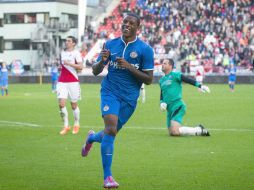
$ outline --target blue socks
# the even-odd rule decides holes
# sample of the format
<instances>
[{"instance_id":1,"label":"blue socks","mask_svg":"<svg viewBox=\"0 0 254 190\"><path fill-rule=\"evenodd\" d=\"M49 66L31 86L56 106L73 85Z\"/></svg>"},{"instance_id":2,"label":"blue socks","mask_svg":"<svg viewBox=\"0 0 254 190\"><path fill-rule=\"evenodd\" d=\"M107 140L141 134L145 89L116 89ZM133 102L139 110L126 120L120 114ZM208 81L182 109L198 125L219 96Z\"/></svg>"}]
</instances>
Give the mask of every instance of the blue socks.
<instances>
[{"instance_id":1,"label":"blue socks","mask_svg":"<svg viewBox=\"0 0 254 190\"><path fill-rule=\"evenodd\" d=\"M101 143L101 154L103 167L104 173L104 179L109 176L112 176L111 169L113 155L114 145L115 136L107 135L109 134L104 134L104 130L100 131L99 132L92 135L91 134L87 141L89 143L97 142Z\"/></svg>"},{"instance_id":2,"label":"blue socks","mask_svg":"<svg viewBox=\"0 0 254 190\"><path fill-rule=\"evenodd\" d=\"M103 139L102 137L101 148L101 154L103 167L104 173L104 181L108 176L112 176L111 169L113 155L114 145L115 136L107 135L109 134L104 134Z\"/></svg>"},{"instance_id":3,"label":"blue socks","mask_svg":"<svg viewBox=\"0 0 254 190\"><path fill-rule=\"evenodd\" d=\"M4 96L4 89L1 89L1 95Z\"/></svg>"},{"instance_id":4,"label":"blue socks","mask_svg":"<svg viewBox=\"0 0 254 190\"><path fill-rule=\"evenodd\" d=\"M90 135L90 137L88 139L88 143L98 142L101 143L102 141L102 139L104 135L104 130L100 131L99 132L92 135Z\"/></svg>"}]
</instances>

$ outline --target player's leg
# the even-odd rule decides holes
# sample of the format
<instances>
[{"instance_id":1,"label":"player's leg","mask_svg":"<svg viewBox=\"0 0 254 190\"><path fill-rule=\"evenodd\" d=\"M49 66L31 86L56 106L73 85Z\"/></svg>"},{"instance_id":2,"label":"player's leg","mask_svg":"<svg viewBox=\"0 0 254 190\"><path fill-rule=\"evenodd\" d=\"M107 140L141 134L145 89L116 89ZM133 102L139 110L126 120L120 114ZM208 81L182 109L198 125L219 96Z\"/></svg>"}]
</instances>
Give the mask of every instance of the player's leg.
<instances>
[{"instance_id":1,"label":"player's leg","mask_svg":"<svg viewBox=\"0 0 254 190\"><path fill-rule=\"evenodd\" d=\"M136 105L131 105L127 103L122 101L120 104L120 109L118 115L117 128L113 127L115 128L105 128L105 133L101 146L103 146L103 144L104 140L107 135L106 133L113 135L113 136L119 132L123 126L129 119L134 112ZM104 160L103 164L104 172L104 188L116 188L120 185L113 179L111 172L109 173L107 173L107 169L109 171L106 167L105 163L110 163L109 161L102 159ZM117 116L113 115L109 117L111 118L110 119L105 117L104 115L104 118L105 126L114 126L117 118ZM107 133L108 129L110 129L111 132ZM113 141L113 139L109 140L107 141ZM103 154L103 148L102 150L102 156ZM106 147L109 148L109 147L110 146ZM106 156L108 154L107 152ZM113 155L113 150L112 153ZM109 154L108 157L110 154L109 152ZM110 158L105 158L108 159Z\"/></svg>"},{"instance_id":2,"label":"player's leg","mask_svg":"<svg viewBox=\"0 0 254 190\"><path fill-rule=\"evenodd\" d=\"M117 125L118 117L117 115L109 114L103 116L105 126L104 133L101 144L101 153L103 165L104 173L104 181L107 177L112 176L111 169L113 155L114 147L114 143L115 137L117 133Z\"/></svg>"},{"instance_id":3,"label":"player's leg","mask_svg":"<svg viewBox=\"0 0 254 190\"><path fill-rule=\"evenodd\" d=\"M73 131L72 132L73 134L77 134L79 131L80 125L79 120L80 122L80 110L77 104L77 102L71 102L71 106L73 111L74 121Z\"/></svg>"},{"instance_id":4,"label":"player's leg","mask_svg":"<svg viewBox=\"0 0 254 190\"><path fill-rule=\"evenodd\" d=\"M68 84L70 97L72 110L73 110L74 122L73 130L72 132L73 134L77 134L79 131L80 125L79 120L80 122L80 110L77 103L79 99L80 101L81 99L81 93L80 84L77 82L73 82L75 83L70 83Z\"/></svg>"},{"instance_id":5,"label":"player's leg","mask_svg":"<svg viewBox=\"0 0 254 190\"><path fill-rule=\"evenodd\" d=\"M230 79L228 82L230 90L232 90L232 85Z\"/></svg>"},{"instance_id":6,"label":"player's leg","mask_svg":"<svg viewBox=\"0 0 254 190\"><path fill-rule=\"evenodd\" d=\"M64 123L64 127L63 128L60 132L61 135L64 135L70 130L68 117L68 113L67 109L65 105L66 105L66 99L64 99L60 98L59 101L60 115Z\"/></svg>"},{"instance_id":7,"label":"player's leg","mask_svg":"<svg viewBox=\"0 0 254 190\"><path fill-rule=\"evenodd\" d=\"M181 106L177 108L173 111L169 122L168 123L169 128L168 129L171 136L208 136L210 135L207 129L206 129L201 125L195 126L197 127L182 126L182 119L185 114L186 107L184 106L186 105L181 105Z\"/></svg>"},{"instance_id":8,"label":"player's leg","mask_svg":"<svg viewBox=\"0 0 254 190\"><path fill-rule=\"evenodd\" d=\"M6 85L5 90L6 96L8 96L8 85Z\"/></svg>"},{"instance_id":9,"label":"player's leg","mask_svg":"<svg viewBox=\"0 0 254 190\"><path fill-rule=\"evenodd\" d=\"M232 91L234 91L235 87L235 81L233 81L232 84Z\"/></svg>"},{"instance_id":10,"label":"player's leg","mask_svg":"<svg viewBox=\"0 0 254 190\"><path fill-rule=\"evenodd\" d=\"M57 81L54 79L52 79L52 93L55 93L56 91L56 87Z\"/></svg>"},{"instance_id":11,"label":"player's leg","mask_svg":"<svg viewBox=\"0 0 254 190\"><path fill-rule=\"evenodd\" d=\"M68 112L66 106L66 101L68 97L68 91L67 87L65 83L58 83L57 86L57 95L60 112L60 115L62 119L64 122L64 126L62 130L60 132L61 135L64 135L70 130L68 118Z\"/></svg>"},{"instance_id":12,"label":"player's leg","mask_svg":"<svg viewBox=\"0 0 254 190\"><path fill-rule=\"evenodd\" d=\"M0 76L0 81L1 91L1 95L4 96L4 89L3 78L2 80Z\"/></svg>"},{"instance_id":13,"label":"player's leg","mask_svg":"<svg viewBox=\"0 0 254 190\"><path fill-rule=\"evenodd\" d=\"M5 87L5 91L7 97L8 95L8 79L7 78L4 85Z\"/></svg>"},{"instance_id":14,"label":"player's leg","mask_svg":"<svg viewBox=\"0 0 254 190\"><path fill-rule=\"evenodd\" d=\"M101 154L103 167L104 175L104 187L107 188L114 188L119 186L119 184L115 182L112 176L111 168L113 155L114 153L114 142L117 132L118 116L120 108L120 103L119 99L110 93L104 92L106 93L102 93L101 98L101 108L102 114L104 121L105 126L104 133L101 143Z\"/></svg>"},{"instance_id":15,"label":"player's leg","mask_svg":"<svg viewBox=\"0 0 254 190\"><path fill-rule=\"evenodd\" d=\"M1 86L1 95L4 96L4 88L5 87Z\"/></svg>"},{"instance_id":16,"label":"player's leg","mask_svg":"<svg viewBox=\"0 0 254 190\"><path fill-rule=\"evenodd\" d=\"M194 136L201 135L202 131L203 130L199 127L194 127L182 126L179 122L175 121L173 121L172 119L171 124L169 128L169 134L172 136Z\"/></svg>"},{"instance_id":17,"label":"player's leg","mask_svg":"<svg viewBox=\"0 0 254 190\"><path fill-rule=\"evenodd\" d=\"M51 82L52 94L54 91L54 80L52 75Z\"/></svg>"},{"instance_id":18,"label":"player's leg","mask_svg":"<svg viewBox=\"0 0 254 190\"><path fill-rule=\"evenodd\" d=\"M235 86L236 76L233 76L231 80L231 91L233 92L235 88Z\"/></svg>"},{"instance_id":19,"label":"player's leg","mask_svg":"<svg viewBox=\"0 0 254 190\"><path fill-rule=\"evenodd\" d=\"M102 92L101 101L101 109L104 121L105 126L104 133L101 143L101 154L103 167L104 175L104 188L116 188L120 185L113 179L111 170L112 160L114 152L114 143L115 137L118 131L117 132L118 117L120 109L120 105L121 103L119 99L110 93L110 94L107 93L103 94Z\"/></svg>"}]
</instances>

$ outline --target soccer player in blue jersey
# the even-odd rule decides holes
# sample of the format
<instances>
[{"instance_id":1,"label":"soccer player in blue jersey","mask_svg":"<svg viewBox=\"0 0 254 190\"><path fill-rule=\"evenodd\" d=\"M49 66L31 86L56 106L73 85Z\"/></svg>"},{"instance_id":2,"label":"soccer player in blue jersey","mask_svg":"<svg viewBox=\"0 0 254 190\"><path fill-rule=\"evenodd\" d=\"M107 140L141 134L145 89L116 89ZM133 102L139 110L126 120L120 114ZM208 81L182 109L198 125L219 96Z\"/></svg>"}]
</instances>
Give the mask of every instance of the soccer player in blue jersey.
<instances>
[{"instance_id":1,"label":"soccer player in blue jersey","mask_svg":"<svg viewBox=\"0 0 254 190\"><path fill-rule=\"evenodd\" d=\"M102 82L101 87L101 110L105 128L97 133L91 130L89 132L85 143L82 149L82 156L87 156L94 142L98 142L101 143L101 154L104 173L104 188L117 188L119 185L112 176L111 168L113 155L115 138L118 132L129 119L133 113L136 107L137 101L142 83L144 83L148 85L152 83L153 78L154 58L154 53L151 47L137 37L137 32L140 26L140 19L136 14L128 13L124 18L122 24L122 36L108 41L105 43L96 63L92 65L93 73L95 76L101 73L106 65L108 65L108 73Z\"/></svg>"},{"instance_id":2,"label":"soccer player in blue jersey","mask_svg":"<svg viewBox=\"0 0 254 190\"><path fill-rule=\"evenodd\" d=\"M228 81L229 87L231 92L234 92L234 88L236 80L236 67L234 63L231 63L229 68L229 72Z\"/></svg>"},{"instance_id":3,"label":"soccer player in blue jersey","mask_svg":"<svg viewBox=\"0 0 254 190\"><path fill-rule=\"evenodd\" d=\"M56 62L54 63L53 64L51 70L51 79L52 89L52 93L55 93L56 92L56 88L58 79L58 63Z\"/></svg>"},{"instance_id":4,"label":"soccer player in blue jersey","mask_svg":"<svg viewBox=\"0 0 254 190\"><path fill-rule=\"evenodd\" d=\"M7 97L8 95L8 71L5 61L4 63L3 61L2 66L0 69L1 74L0 75L1 77L0 78L1 94L3 97L4 95L4 91Z\"/></svg>"}]
</instances>

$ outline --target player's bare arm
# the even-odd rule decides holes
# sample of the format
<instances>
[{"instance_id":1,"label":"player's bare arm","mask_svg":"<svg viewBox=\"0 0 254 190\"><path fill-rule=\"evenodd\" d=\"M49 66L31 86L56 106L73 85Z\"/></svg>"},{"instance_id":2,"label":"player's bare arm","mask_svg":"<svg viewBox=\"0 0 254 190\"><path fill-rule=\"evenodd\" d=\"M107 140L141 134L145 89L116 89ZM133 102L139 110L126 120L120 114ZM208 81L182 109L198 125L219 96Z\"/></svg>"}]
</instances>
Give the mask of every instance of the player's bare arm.
<instances>
[{"instance_id":1,"label":"player's bare arm","mask_svg":"<svg viewBox=\"0 0 254 190\"><path fill-rule=\"evenodd\" d=\"M68 61L64 61L64 63L63 64L67 66L70 66L78 70L82 70L83 69L83 65L82 62L72 63Z\"/></svg>"},{"instance_id":2,"label":"player's bare arm","mask_svg":"<svg viewBox=\"0 0 254 190\"><path fill-rule=\"evenodd\" d=\"M153 79L153 70L145 71L141 71L137 69L134 67L123 58L117 57L116 60L118 62L118 66L120 66L120 67L128 69L133 75L136 78L147 85L151 84Z\"/></svg>"},{"instance_id":3,"label":"player's bare arm","mask_svg":"<svg viewBox=\"0 0 254 190\"><path fill-rule=\"evenodd\" d=\"M98 62L93 64L92 68L93 72L94 75L96 76L102 72L104 68L107 63L106 63L110 55L110 51L106 49L105 48L105 42L102 49L102 50L100 54L101 54L101 60Z\"/></svg>"}]
</instances>

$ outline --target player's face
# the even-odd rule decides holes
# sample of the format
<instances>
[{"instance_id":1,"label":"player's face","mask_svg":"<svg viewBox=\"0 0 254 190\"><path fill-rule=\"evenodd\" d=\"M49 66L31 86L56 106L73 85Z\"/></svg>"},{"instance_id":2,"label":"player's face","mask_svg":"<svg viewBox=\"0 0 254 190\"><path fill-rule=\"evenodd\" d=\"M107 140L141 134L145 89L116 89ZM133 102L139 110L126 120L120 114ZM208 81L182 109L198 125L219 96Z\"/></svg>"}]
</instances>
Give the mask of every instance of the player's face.
<instances>
[{"instance_id":1,"label":"player's face","mask_svg":"<svg viewBox=\"0 0 254 190\"><path fill-rule=\"evenodd\" d=\"M172 66L169 62L169 60L164 60L162 64L162 71L165 73L170 72L172 70Z\"/></svg>"},{"instance_id":2,"label":"player's face","mask_svg":"<svg viewBox=\"0 0 254 190\"><path fill-rule=\"evenodd\" d=\"M122 28L122 33L124 37L135 37L139 26L138 27L138 23L137 18L136 18L132 16L127 16L123 19Z\"/></svg>"},{"instance_id":3,"label":"player's face","mask_svg":"<svg viewBox=\"0 0 254 190\"><path fill-rule=\"evenodd\" d=\"M66 38L65 44L67 49L73 49L75 45L75 44L71 38Z\"/></svg>"}]
</instances>

